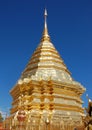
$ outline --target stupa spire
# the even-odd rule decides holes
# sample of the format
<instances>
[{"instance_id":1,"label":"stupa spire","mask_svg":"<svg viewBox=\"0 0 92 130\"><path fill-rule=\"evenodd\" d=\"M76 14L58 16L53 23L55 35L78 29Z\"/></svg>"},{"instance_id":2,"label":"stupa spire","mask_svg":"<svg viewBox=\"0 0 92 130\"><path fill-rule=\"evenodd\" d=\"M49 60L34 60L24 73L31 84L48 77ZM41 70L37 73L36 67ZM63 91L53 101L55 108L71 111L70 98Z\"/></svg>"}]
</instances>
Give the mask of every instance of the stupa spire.
<instances>
[{"instance_id":1,"label":"stupa spire","mask_svg":"<svg viewBox=\"0 0 92 130\"><path fill-rule=\"evenodd\" d=\"M45 19L45 23L44 28L47 29L47 10L45 9L44 15Z\"/></svg>"},{"instance_id":2,"label":"stupa spire","mask_svg":"<svg viewBox=\"0 0 92 130\"><path fill-rule=\"evenodd\" d=\"M44 27L43 34L41 40L41 41L45 41L46 40L50 41L50 37L48 33L47 20L47 14L48 16L47 11L45 7L44 18Z\"/></svg>"}]
</instances>

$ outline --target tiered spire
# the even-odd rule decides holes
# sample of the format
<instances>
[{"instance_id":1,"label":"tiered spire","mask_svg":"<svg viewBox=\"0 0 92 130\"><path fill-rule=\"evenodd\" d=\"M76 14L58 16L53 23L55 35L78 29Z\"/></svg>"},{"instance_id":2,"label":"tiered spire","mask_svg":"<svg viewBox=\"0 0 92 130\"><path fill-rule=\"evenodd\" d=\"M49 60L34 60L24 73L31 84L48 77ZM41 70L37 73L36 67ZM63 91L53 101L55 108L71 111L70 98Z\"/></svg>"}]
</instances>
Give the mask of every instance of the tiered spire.
<instances>
[{"instance_id":1,"label":"tiered spire","mask_svg":"<svg viewBox=\"0 0 92 130\"><path fill-rule=\"evenodd\" d=\"M72 80L70 73L67 68L59 54L54 46L51 42L50 37L48 33L47 22L47 11L45 8L44 17L44 28L43 33L40 44L39 45L32 56L30 60L23 73L22 74L21 79L24 79L29 77L29 79L32 78L38 80L40 76L41 77L43 78L41 79L45 79L45 80L49 78L50 77L55 80L66 81L67 83L67 81L71 82Z\"/></svg>"},{"instance_id":2,"label":"tiered spire","mask_svg":"<svg viewBox=\"0 0 92 130\"><path fill-rule=\"evenodd\" d=\"M72 79L71 75L63 61L53 44L50 39L50 37L48 33L47 22L47 11L45 8L44 17L44 28L43 33L40 44L38 46L34 52L30 60L29 61L29 62L21 76L21 80L26 79L31 80L29 79L39 80L39 78L42 78L44 80L48 80L48 78L51 78L52 80L64 82L65 83L78 84L77 82Z\"/></svg>"}]
</instances>

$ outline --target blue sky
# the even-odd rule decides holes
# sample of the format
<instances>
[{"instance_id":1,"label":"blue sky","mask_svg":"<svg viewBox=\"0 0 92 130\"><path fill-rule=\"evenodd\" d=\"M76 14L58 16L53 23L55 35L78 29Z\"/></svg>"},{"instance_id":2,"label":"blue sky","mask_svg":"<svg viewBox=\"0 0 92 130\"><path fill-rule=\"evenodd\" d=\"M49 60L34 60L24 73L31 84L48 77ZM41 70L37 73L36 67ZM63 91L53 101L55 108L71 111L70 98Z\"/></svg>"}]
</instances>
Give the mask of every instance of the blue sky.
<instances>
[{"instance_id":1,"label":"blue sky","mask_svg":"<svg viewBox=\"0 0 92 130\"><path fill-rule=\"evenodd\" d=\"M92 75L91 77L92 71L92 0L49 0L51 1L45 0L38 0L40 1L34 0L0 0L0 89L0 111L8 112L11 105L12 99L9 93L11 89L15 84L16 83L29 60L33 52L37 46L39 44L43 29L44 19L43 15L44 13L44 8L46 7L48 11L48 26L50 37L51 35L52 42L56 48L59 52L68 68L72 74L72 77L86 87L87 91L83 96L84 106L88 105L87 104L86 93L88 93L90 98L92 99Z\"/></svg>"}]
</instances>

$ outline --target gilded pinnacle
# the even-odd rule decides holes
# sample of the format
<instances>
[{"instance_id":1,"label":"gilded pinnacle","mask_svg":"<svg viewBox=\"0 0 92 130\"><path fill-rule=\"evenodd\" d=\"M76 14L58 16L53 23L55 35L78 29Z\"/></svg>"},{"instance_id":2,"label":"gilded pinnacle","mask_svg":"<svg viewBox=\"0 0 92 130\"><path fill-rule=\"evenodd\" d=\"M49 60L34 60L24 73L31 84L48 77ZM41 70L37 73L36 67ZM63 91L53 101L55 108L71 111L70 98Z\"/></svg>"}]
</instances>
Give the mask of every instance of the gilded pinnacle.
<instances>
[{"instance_id":1,"label":"gilded pinnacle","mask_svg":"<svg viewBox=\"0 0 92 130\"><path fill-rule=\"evenodd\" d=\"M44 40L50 41L50 37L48 33L47 22L47 10L45 8L44 17L44 27L43 34L41 40L42 41L46 41Z\"/></svg>"},{"instance_id":2,"label":"gilded pinnacle","mask_svg":"<svg viewBox=\"0 0 92 130\"><path fill-rule=\"evenodd\" d=\"M45 27L43 28L47 28L47 11L46 8L44 13L45 21L45 26L44 24Z\"/></svg>"}]
</instances>

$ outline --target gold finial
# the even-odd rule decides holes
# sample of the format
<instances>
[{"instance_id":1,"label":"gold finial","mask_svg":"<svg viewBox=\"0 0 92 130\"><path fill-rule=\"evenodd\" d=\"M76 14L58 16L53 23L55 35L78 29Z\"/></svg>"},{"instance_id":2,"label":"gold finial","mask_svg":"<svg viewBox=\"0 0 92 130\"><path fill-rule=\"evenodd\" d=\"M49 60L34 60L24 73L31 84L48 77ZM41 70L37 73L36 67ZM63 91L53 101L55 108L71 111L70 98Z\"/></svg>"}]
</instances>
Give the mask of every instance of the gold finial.
<instances>
[{"instance_id":1,"label":"gold finial","mask_svg":"<svg viewBox=\"0 0 92 130\"><path fill-rule=\"evenodd\" d=\"M90 100L88 94L86 94L86 98L88 99L88 102L91 102L91 98Z\"/></svg>"},{"instance_id":2,"label":"gold finial","mask_svg":"<svg viewBox=\"0 0 92 130\"><path fill-rule=\"evenodd\" d=\"M45 21L45 28L47 28L47 12L46 8L44 13Z\"/></svg>"},{"instance_id":3,"label":"gold finial","mask_svg":"<svg viewBox=\"0 0 92 130\"><path fill-rule=\"evenodd\" d=\"M43 35L41 41L46 41L44 40L50 41L50 37L48 33L47 22L47 10L45 8L44 17L44 21L45 19L44 24L44 28Z\"/></svg>"}]
</instances>

